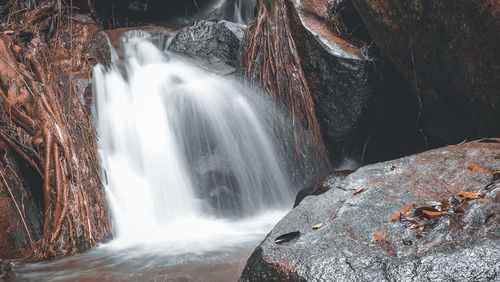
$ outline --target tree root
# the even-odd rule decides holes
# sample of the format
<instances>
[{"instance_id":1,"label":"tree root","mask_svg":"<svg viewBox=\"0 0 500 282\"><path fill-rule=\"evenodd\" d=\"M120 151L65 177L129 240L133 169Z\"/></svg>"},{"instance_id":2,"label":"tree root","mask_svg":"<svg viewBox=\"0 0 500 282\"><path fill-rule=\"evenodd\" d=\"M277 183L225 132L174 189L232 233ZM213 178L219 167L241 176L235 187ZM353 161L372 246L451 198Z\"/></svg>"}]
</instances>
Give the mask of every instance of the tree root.
<instances>
[{"instance_id":1,"label":"tree root","mask_svg":"<svg viewBox=\"0 0 500 282\"><path fill-rule=\"evenodd\" d=\"M90 189L100 189L97 161L96 141L92 141L93 132L84 108L80 103L70 82L67 88L69 93L62 93L57 82L61 75L74 75L73 64L63 68L56 62L58 54L48 56L54 49L69 53L63 46L60 38L62 18L64 15L70 19L70 13L63 9L71 10L71 7L63 7L61 0L52 0L37 6L33 4L15 16L23 19L23 24L19 24L12 29L36 35L53 22L55 26L54 38L45 48L33 49L23 55L22 38L14 45L11 38L0 34L0 145L11 149L43 178L42 190L44 207L43 231L41 239L33 243L28 228L22 217L25 228L32 243L33 259L43 259L59 257L93 246L109 232L95 230L99 228L110 230L109 222L104 218L95 215L89 203L89 197L96 197L97 192ZM23 7L24 3L10 2L4 12L14 13ZM76 127L81 131L75 136ZM17 211L22 215L16 202ZM68 74L62 72L67 69ZM94 187L90 188L90 182Z\"/></svg>"},{"instance_id":2,"label":"tree root","mask_svg":"<svg viewBox=\"0 0 500 282\"><path fill-rule=\"evenodd\" d=\"M8 184L2 171L0 169L0 174L12 200L13 201L18 212L25 229L27 234L30 241L30 244L33 245L33 241L29 230L24 217L18 204L12 193L12 191Z\"/></svg>"},{"instance_id":3,"label":"tree root","mask_svg":"<svg viewBox=\"0 0 500 282\"><path fill-rule=\"evenodd\" d=\"M243 50L243 58L240 64L246 77L252 82L263 87L267 93L287 106L290 110L294 128L294 135L297 155L307 157L307 153L301 150L300 146L305 136L308 143L314 147L317 153L317 158L326 160L326 152L316 115L312 96L297 52L297 48L291 34L286 0L258 0L257 4L258 12L255 22L249 28L246 35L248 40Z\"/></svg>"}]
</instances>

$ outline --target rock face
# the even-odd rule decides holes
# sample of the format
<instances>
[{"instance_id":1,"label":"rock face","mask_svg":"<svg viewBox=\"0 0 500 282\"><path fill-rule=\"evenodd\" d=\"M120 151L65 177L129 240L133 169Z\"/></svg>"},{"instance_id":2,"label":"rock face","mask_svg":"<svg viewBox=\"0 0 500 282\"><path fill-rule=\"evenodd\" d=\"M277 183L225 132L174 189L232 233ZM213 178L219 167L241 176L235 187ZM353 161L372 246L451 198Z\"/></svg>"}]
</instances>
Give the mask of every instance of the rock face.
<instances>
[{"instance_id":1,"label":"rock face","mask_svg":"<svg viewBox=\"0 0 500 282\"><path fill-rule=\"evenodd\" d=\"M367 136L360 129L370 119L369 112L375 98L375 80L380 79L375 71L374 64L352 43L342 39L329 28L329 21L325 1L319 0L306 1L294 0L289 2L289 12L292 16L290 23L292 32L291 34L297 44L297 48L308 84L314 99L314 103L324 142L333 160L337 156L336 152L350 142L356 139L366 140Z\"/></svg>"},{"instance_id":2,"label":"rock face","mask_svg":"<svg viewBox=\"0 0 500 282\"><path fill-rule=\"evenodd\" d=\"M500 1L421 1L353 0L368 30L382 51L392 60L416 94L421 105L423 126L426 133L431 138L438 138L450 144L460 142L466 138L471 139L486 136L498 136L500 132L500 97L498 89L500 88L500 57L498 53L500 26Z\"/></svg>"},{"instance_id":3,"label":"rock face","mask_svg":"<svg viewBox=\"0 0 500 282\"><path fill-rule=\"evenodd\" d=\"M333 187L323 195L307 197L281 221L277 225L254 252L243 271L241 281L450 281L488 281L500 279L500 180L492 181L492 171L500 168L500 138L446 147L392 161L365 166L347 177L339 187ZM279 235L300 230L301 236L289 242L276 245L275 240ZM324 223L319 229L312 229L317 223ZM459 190L481 193L468 194ZM471 198L467 199L457 195L461 194ZM500 178L498 172L493 179ZM334 180L331 185L338 186ZM423 210L433 213L424 214ZM409 211L402 215L403 210Z\"/></svg>"},{"instance_id":4,"label":"rock face","mask_svg":"<svg viewBox=\"0 0 500 282\"><path fill-rule=\"evenodd\" d=\"M235 65L242 35L244 26L222 21L219 22L204 20L195 23L186 27L179 31L172 41L168 49L175 52L190 56L205 58L212 61L221 61L231 65Z\"/></svg>"},{"instance_id":5,"label":"rock face","mask_svg":"<svg viewBox=\"0 0 500 282\"><path fill-rule=\"evenodd\" d=\"M326 0L281 0L275 1L259 0L257 4L258 14L255 22L251 24L245 37L241 65L244 73L250 81L260 85L271 95L276 97L291 110L295 120L300 121L307 119L303 124L310 136L314 136L312 144L318 144L318 148L326 148L330 162L337 163L346 155L361 157L365 143L384 121L381 112L390 108L385 101L384 85L380 65L372 58L357 43L343 39L332 27L332 22ZM381 134L381 138L374 138L380 144L387 144L387 134ZM388 159L384 156L375 156L371 159ZM406 127L412 127L416 122L410 122ZM320 142L313 141L320 134ZM287 61L289 57L295 59Z\"/></svg>"}]
</instances>

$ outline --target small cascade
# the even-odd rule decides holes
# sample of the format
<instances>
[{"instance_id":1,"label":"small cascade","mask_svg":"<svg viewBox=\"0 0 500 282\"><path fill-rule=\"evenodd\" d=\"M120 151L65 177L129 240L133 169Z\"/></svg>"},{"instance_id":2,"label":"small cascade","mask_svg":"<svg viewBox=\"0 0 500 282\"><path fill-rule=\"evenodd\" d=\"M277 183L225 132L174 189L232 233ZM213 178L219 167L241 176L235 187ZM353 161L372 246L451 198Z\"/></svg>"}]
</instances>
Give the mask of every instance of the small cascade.
<instances>
[{"instance_id":1,"label":"small cascade","mask_svg":"<svg viewBox=\"0 0 500 282\"><path fill-rule=\"evenodd\" d=\"M125 246L170 240L172 244L186 240L195 233L200 233L192 240L221 240L222 234L244 233L244 226L255 229L266 221L276 222L276 216L264 216L268 212L290 209L296 190L290 182L283 159L277 152L277 144L284 141L273 137L272 131L284 126L278 122L284 120L274 109L274 104L233 79L212 74L160 49L149 40L147 32L133 31L122 38L122 61L115 55L112 68L97 66L94 73L97 123L101 164L114 220L116 241ZM237 224L238 220L253 224ZM212 238L209 230L214 230L215 234Z\"/></svg>"}]
</instances>

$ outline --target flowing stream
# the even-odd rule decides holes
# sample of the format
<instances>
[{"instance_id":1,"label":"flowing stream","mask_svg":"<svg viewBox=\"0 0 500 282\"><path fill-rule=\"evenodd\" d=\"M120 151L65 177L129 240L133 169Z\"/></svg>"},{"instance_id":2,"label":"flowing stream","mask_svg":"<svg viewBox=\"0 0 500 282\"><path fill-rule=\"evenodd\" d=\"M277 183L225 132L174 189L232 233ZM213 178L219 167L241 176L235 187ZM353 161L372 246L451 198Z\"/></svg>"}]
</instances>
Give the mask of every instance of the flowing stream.
<instances>
[{"instance_id":1,"label":"flowing stream","mask_svg":"<svg viewBox=\"0 0 500 282\"><path fill-rule=\"evenodd\" d=\"M238 278L250 253L291 206L296 192L287 168L294 165L286 161L286 132L280 132L291 128L272 102L233 78L219 76L195 66L193 62L160 49L150 40L151 34L133 30L122 37L120 57L113 49L113 67L97 66L94 71L96 125L99 138L99 150L103 179L112 213L114 236L112 240L84 254L52 262L27 265L16 270L17 280L73 281L78 280L148 280L233 281Z\"/></svg>"}]
</instances>

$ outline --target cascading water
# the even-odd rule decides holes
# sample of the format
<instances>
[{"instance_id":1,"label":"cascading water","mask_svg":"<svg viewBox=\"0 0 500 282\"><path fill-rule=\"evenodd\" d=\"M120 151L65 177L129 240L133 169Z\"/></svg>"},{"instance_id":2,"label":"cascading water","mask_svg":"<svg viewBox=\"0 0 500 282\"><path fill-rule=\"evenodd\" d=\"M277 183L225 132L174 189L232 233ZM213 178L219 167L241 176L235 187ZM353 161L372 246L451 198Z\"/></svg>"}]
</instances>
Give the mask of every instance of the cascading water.
<instances>
[{"instance_id":1,"label":"cascading water","mask_svg":"<svg viewBox=\"0 0 500 282\"><path fill-rule=\"evenodd\" d=\"M212 9L220 12L221 14L222 18L229 21L238 23L243 24L248 24L254 17L254 12L256 5L256 0L218 0Z\"/></svg>"},{"instance_id":2,"label":"cascading water","mask_svg":"<svg viewBox=\"0 0 500 282\"><path fill-rule=\"evenodd\" d=\"M105 184L114 224L114 239L83 254L47 263L28 264L16 269L17 281L45 280L50 281L100 280L121 281L162 281L166 280L227 281L237 280L250 253L292 205L296 189L289 179L304 179L308 169L298 164L292 125L276 108L274 102L248 89L235 79L219 76L196 67L191 61L160 50L156 46L165 46L168 41L154 34L138 31L128 31L122 38L120 52L112 51L112 66L108 69L97 65L94 73L95 101L94 110L95 124L98 129L102 179ZM210 13L226 12L221 16L246 24L253 15L255 0L216 0L214 8ZM200 13L201 18L209 13Z\"/></svg>"},{"instance_id":3,"label":"cascading water","mask_svg":"<svg viewBox=\"0 0 500 282\"><path fill-rule=\"evenodd\" d=\"M134 31L122 40L124 68L118 69L118 58L114 55L114 66L107 70L100 65L94 70L99 142L101 165L105 172L106 186L115 224L114 228L116 238L112 244L123 246L162 242L170 253L201 252L207 248L217 248L224 236L232 237L236 234L247 236L266 225L273 224L280 213L269 216L269 211L289 208L295 191L284 170L285 166L275 152L275 145L278 140L273 140L268 130L280 125L272 124L273 105L235 80L220 77L190 65L174 55L168 55L146 39L147 33ZM231 244L231 238L223 243Z\"/></svg>"}]
</instances>

